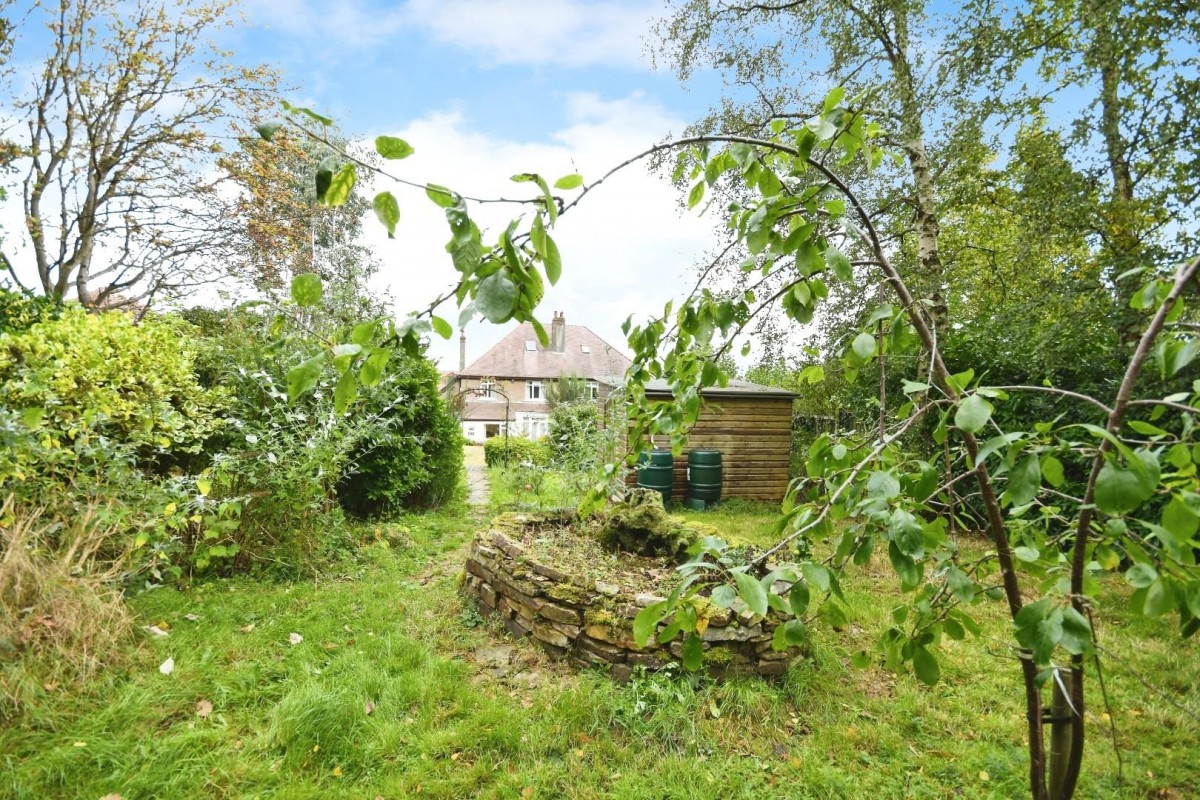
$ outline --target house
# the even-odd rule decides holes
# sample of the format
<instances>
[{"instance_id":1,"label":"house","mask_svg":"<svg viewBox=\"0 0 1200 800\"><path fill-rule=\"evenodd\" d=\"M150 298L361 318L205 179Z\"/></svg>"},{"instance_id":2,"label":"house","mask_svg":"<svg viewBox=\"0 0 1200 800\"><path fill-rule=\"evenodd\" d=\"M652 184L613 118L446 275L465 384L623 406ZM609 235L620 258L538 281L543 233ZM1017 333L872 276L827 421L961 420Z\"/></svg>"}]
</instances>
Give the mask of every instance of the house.
<instances>
[{"instance_id":1,"label":"house","mask_svg":"<svg viewBox=\"0 0 1200 800\"><path fill-rule=\"evenodd\" d=\"M465 363L465 331L460 338L460 369L446 383L446 395L459 410L466 441L477 443L505 432L537 439L546 435L549 412L547 389L564 375L585 378L592 397L600 402L607 393L607 385L602 389L597 377L624 373L632 361L585 326L566 324L565 314L555 312L549 331L549 347L542 347L531 324L521 324L469 365Z\"/></svg>"},{"instance_id":2,"label":"house","mask_svg":"<svg viewBox=\"0 0 1200 800\"><path fill-rule=\"evenodd\" d=\"M716 449L722 454L723 480L722 499L738 498L779 502L786 493L790 479L793 402L797 396L794 392L731 378L726 386L712 386L701 391L702 405L695 425L690 431L685 449L673 461L673 500L681 503L687 494L688 454L692 449ZM651 401L667 401L673 396L666 380L650 380L645 385L646 398ZM622 384L624 379L600 377L602 389L608 384L614 387ZM636 475L630 475L630 484L636 483ZM669 441L658 442L662 447L669 447Z\"/></svg>"}]
</instances>

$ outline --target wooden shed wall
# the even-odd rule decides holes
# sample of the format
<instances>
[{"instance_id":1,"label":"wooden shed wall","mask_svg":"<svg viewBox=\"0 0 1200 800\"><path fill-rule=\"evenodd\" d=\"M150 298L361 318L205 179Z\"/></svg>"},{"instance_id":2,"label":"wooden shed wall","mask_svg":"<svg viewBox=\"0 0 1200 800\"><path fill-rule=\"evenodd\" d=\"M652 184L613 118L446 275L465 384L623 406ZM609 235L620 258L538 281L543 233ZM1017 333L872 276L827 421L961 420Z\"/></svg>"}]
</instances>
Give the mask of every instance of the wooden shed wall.
<instances>
[{"instance_id":1,"label":"wooden shed wall","mask_svg":"<svg viewBox=\"0 0 1200 800\"><path fill-rule=\"evenodd\" d=\"M692 449L716 449L722 452L723 478L722 499L741 498L776 502L782 500L788 486L791 444L792 397L766 396L727 396L706 400L698 420L689 437L687 448L674 462L673 501L682 502L687 492L687 452Z\"/></svg>"}]
</instances>

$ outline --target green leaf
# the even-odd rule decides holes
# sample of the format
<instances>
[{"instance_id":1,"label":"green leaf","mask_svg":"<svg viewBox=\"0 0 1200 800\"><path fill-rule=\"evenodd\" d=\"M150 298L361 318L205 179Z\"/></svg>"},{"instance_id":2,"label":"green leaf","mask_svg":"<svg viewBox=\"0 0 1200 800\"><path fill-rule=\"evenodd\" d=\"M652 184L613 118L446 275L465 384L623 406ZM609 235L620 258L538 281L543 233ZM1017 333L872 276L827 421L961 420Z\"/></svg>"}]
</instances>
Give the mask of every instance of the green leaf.
<instances>
[{"instance_id":1,"label":"green leaf","mask_svg":"<svg viewBox=\"0 0 1200 800\"><path fill-rule=\"evenodd\" d=\"M545 234L543 247L539 250L542 257L547 277L552 286L556 284L561 276L562 268L561 256L558 248L556 244L549 234Z\"/></svg>"},{"instance_id":2,"label":"green leaf","mask_svg":"<svg viewBox=\"0 0 1200 800\"><path fill-rule=\"evenodd\" d=\"M287 372L286 379L289 402L294 402L300 397L316 388L326 358L326 354L322 353L307 360Z\"/></svg>"},{"instance_id":3,"label":"green leaf","mask_svg":"<svg viewBox=\"0 0 1200 800\"><path fill-rule=\"evenodd\" d=\"M728 585L720 585L713 589L711 597L713 604L720 608L730 608L734 603L737 597L737 593L735 589Z\"/></svg>"},{"instance_id":4,"label":"green leaf","mask_svg":"<svg viewBox=\"0 0 1200 800\"><path fill-rule=\"evenodd\" d=\"M1013 554L1020 560L1027 563L1034 563L1039 559L1040 555L1039 551L1034 548L1026 546L1013 547Z\"/></svg>"},{"instance_id":5,"label":"green leaf","mask_svg":"<svg viewBox=\"0 0 1200 800\"><path fill-rule=\"evenodd\" d=\"M922 645L916 645L913 654L913 666L915 674L924 683L931 686L936 684L940 679L940 669L936 657Z\"/></svg>"},{"instance_id":6,"label":"green leaf","mask_svg":"<svg viewBox=\"0 0 1200 800\"><path fill-rule=\"evenodd\" d=\"M337 383L334 391L335 409L336 413L341 414L345 413L357 394L357 383L356 376L353 370L347 368L342 374Z\"/></svg>"},{"instance_id":7,"label":"green leaf","mask_svg":"<svg viewBox=\"0 0 1200 800\"><path fill-rule=\"evenodd\" d=\"M810 601L810 591L808 585L803 581L796 581L792 586L789 595L789 601L792 613L798 617L802 616L808 608Z\"/></svg>"},{"instance_id":8,"label":"green leaf","mask_svg":"<svg viewBox=\"0 0 1200 800\"><path fill-rule=\"evenodd\" d=\"M751 611L758 616L765 616L769 608L766 590L758 579L744 572L734 572L733 574L740 597Z\"/></svg>"},{"instance_id":9,"label":"green leaf","mask_svg":"<svg viewBox=\"0 0 1200 800\"><path fill-rule=\"evenodd\" d=\"M1152 618L1161 616L1174 608L1175 604L1171 585L1164 578L1160 576L1147 588L1143 612L1147 616Z\"/></svg>"},{"instance_id":10,"label":"green leaf","mask_svg":"<svg viewBox=\"0 0 1200 800\"><path fill-rule=\"evenodd\" d=\"M391 192L385 191L377 194L374 199L372 205L374 212L387 231L389 238L393 238L400 218L400 212L398 202Z\"/></svg>"},{"instance_id":11,"label":"green leaf","mask_svg":"<svg viewBox=\"0 0 1200 800\"><path fill-rule=\"evenodd\" d=\"M872 656L864 650L860 650L851 657L851 663L855 668L864 669L871 667L874 662Z\"/></svg>"},{"instance_id":12,"label":"green leaf","mask_svg":"<svg viewBox=\"0 0 1200 800\"><path fill-rule=\"evenodd\" d=\"M1183 341L1169 342L1164 351L1164 367L1168 377L1173 377L1200 354L1200 337L1191 337Z\"/></svg>"},{"instance_id":13,"label":"green leaf","mask_svg":"<svg viewBox=\"0 0 1200 800\"><path fill-rule=\"evenodd\" d=\"M1125 574L1125 578L1127 583L1136 589L1147 588L1158 578L1157 572L1153 566L1147 563L1135 563Z\"/></svg>"},{"instance_id":14,"label":"green leaf","mask_svg":"<svg viewBox=\"0 0 1200 800\"><path fill-rule=\"evenodd\" d=\"M868 496L885 500L891 499L898 496L901 491L901 485L896 476L889 470L878 470L871 473L868 480L867 487Z\"/></svg>"},{"instance_id":15,"label":"green leaf","mask_svg":"<svg viewBox=\"0 0 1200 800\"><path fill-rule=\"evenodd\" d=\"M847 282L853 281L853 271L852 266L847 256L835 247L829 246L825 252L825 258L827 266L832 273L840 280Z\"/></svg>"},{"instance_id":16,"label":"green leaf","mask_svg":"<svg viewBox=\"0 0 1200 800\"><path fill-rule=\"evenodd\" d=\"M962 430L972 433L982 430L989 420L994 409L991 403L978 394L972 394L963 399L960 403L954 417L955 425Z\"/></svg>"},{"instance_id":17,"label":"green leaf","mask_svg":"<svg viewBox=\"0 0 1200 800\"><path fill-rule=\"evenodd\" d=\"M639 648L645 646L659 623L666 614L666 601L660 601L643 608L636 616L633 623L634 639Z\"/></svg>"},{"instance_id":18,"label":"green leaf","mask_svg":"<svg viewBox=\"0 0 1200 800\"><path fill-rule=\"evenodd\" d=\"M1067 607L1063 611L1061 644L1066 651L1074 655L1080 655L1090 649L1091 645L1092 632L1088 620L1072 607Z\"/></svg>"},{"instance_id":19,"label":"green leaf","mask_svg":"<svg viewBox=\"0 0 1200 800\"><path fill-rule=\"evenodd\" d=\"M272 140L274 136L283 126L282 121L272 121L260 124L254 127L256 131L262 139L268 142Z\"/></svg>"},{"instance_id":20,"label":"green leaf","mask_svg":"<svg viewBox=\"0 0 1200 800\"><path fill-rule=\"evenodd\" d=\"M805 640L805 630L804 625L800 620L792 619L776 627L773 637L772 649L778 652L783 651L789 648L802 645Z\"/></svg>"},{"instance_id":21,"label":"green leaf","mask_svg":"<svg viewBox=\"0 0 1200 800\"><path fill-rule=\"evenodd\" d=\"M476 308L488 321L498 324L507 321L512 315L516 299L517 290L515 284L502 272L498 272L480 281L478 285L475 300Z\"/></svg>"},{"instance_id":22,"label":"green leaf","mask_svg":"<svg viewBox=\"0 0 1200 800\"><path fill-rule=\"evenodd\" d=\"M398 160L406 158L413 154L414 150L405 140L395 137L382 135L375 138L375 148L378 154L384 158L390 160Z\"/></svg>"},{"instance_id":23,"label":"green leaf","mask_svg":"<svg viewBox=\"0 0 1200 800\"><path fill-rule=\"evenodd\" d=\"M690 210L700 203L704 196L706 183L702 180L696 183L689 192L687 200L687 206Z\"/></svg>"},{"instance_id":24,"label":"green leaf","mask_svg":"<svg viewBox=\"0 0 1200 800\"><path fill-rule=\"evenodd\" d=\"M1156 456L1148 451L1138 451L1135 455L1139 463L1130 462L1128 467L1122 466L1112 461L1106 461L1097 478L1095 489L1095 504L1102 511L1115 517L1132 512L1153 495L1158 483L1160 472Z\"/></svg>"},{"instance_id":25,"label":"green leaf","mask_svg":"<svg viewBox=\"0 0 1200 800\"><path fill-rule=\"evenodd\" d=\"M584 182L583 177L579 174L569 174L558 179L554 184L555 188L563 190L572 190L581 186Z\"/></svg>"},{"instance_id":26,"label":"green leaf","mask_svg":"<svg viewBox=\"0 0 1200 800\"><path fill-rule=\"evenodd\" d=\"M1041 478L1041 466L1037 456L1032 454L1026 456L1014 466L1009 475L1006 493L1010 501L1015 505L1024 505L1031 502L1035 499L1040 488Z\"/></svg>"},{"instance_id":27,"label":"green leaf","mask_svg":"<svg viewBox=\"0 0 1200 800\"><path fill-rule=\"evenodd\" d=\"M308 307L317 305L322 300L323 290L321 277L314 273L304 273L294 277L291 283L290 292L292 298L299 306Z\"/></svg>"},{"instance_id":28,"label":"green leaf","mask_svg":"<svg viewBox=\"0 0 1200 800\"><path fill-rule=\"evenodd\" d=\"M459 201L459 196L455 193L447 188L436 184L426 184L426 194L429 199L441 208L450 208L457 205Z\"/></svg>"},{"instance_id":29,"label":"green leaf","mask_svg":"<svg viewBox=\"0 0 1200 800\"><path fill-rule=\"evenodd\" d=\"M450 339L453 333L453 329L450 323L442 318L435 315L431 317L432 326L435 332L445 339Z\"/></svg>"},{"instance_id":30,"label":"green leaf","mask_svg":"<svg viewBox=\"0 0 1200 800\"><path fill-rule=\"evenodd\" d=\"M804 562L800 568L805 580L809 586L814 587L819 591L824 592L828 592L831 587L830 573L828 569L822 565L809 562Z\"/></svg>"},{"instance_id":31,"label":"green leaf","mask_svg":"<svg viewBox=\"0 0 1200 800\"><path fill-rule=\"evenodd\" d=\"M356 169L354 163L346 163L333 176L323 198L323 202L326 206L335 207L342 205L347 202L356 183Z\"/></svg>"},{"instance_id":32,"label":"green leaf","mask_svg":"<svg viewBox=\"0 0 1200 800\"><path fill-rule=\"evenodd\" d=\"M690 632L685 639L682 649L682 659L684 667L689 671L696 671L701 667L703 659L703 640L694 632Z\"/></svg>"},{"instance_id":33,"label":"green leaf","mask_svg":"<svg viewBox=\"0 0 1200 800\"><path fill-rule=\"evenodd\" d=\"M866 332L861 332L855 338L852 343L852 351L861 360L866 361L875 355L876 343L875 337L871 334Z\"/></svg>"},{"instance_id":34,"label":"green leaf","mask_svg":"<svg viewBox=\"0 0 1200 800\"><path fill-rule=\"evenodd\" d=\"M1041 472L1047 483L1054 488L1059 488L1064 484L1065 480L1064 468L1060 460L1052 455L1046 455L1041 462Z\"/></svg>"}]
</instances>

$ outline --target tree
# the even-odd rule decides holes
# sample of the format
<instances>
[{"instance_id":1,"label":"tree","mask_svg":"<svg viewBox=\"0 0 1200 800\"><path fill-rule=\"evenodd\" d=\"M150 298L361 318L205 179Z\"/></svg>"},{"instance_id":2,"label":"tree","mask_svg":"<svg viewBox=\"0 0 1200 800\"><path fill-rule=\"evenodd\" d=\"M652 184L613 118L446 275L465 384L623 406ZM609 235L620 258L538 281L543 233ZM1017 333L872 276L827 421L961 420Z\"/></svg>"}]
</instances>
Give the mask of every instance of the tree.
<instances>
[{"instance_id":1,"label":"tree","mask_svg":"<svg viewBox=\"0 0 1200 800\"><path fill-rule=\"evenodd\" d=\"M48 10L51 47L29 90L17 100L16 109L25 116L23 208L38 285L44 294L59 299L73 296L88 307L144 306L160 296L179 296L223 274L235 257L241 232L236 209L207 168L221 145L214 131L229 126L241 115L253 115L268 99L276 81L270 69L230 67L226 54L204 43L213 30L233 23L228 2L167 4L158 0L62 0ZM10 276L19 282L23 266L4 258Z\"/></svg>"},{"instance_id":2,"label":"tree","mask_svg":"<svg viewBox=\"0 0 1200 800\"><path fill-rule=\"evenodd\" d=\"M330 207L317 201L316 174L327 159L337 160L350 144L332 129L323 134L331 144L281 131L267 143L259 135L243 137L237 149L221 159L219 164L243 190L237 204L246 226L246 258L250 275L259 290L274 291L285 290L294 276L305 273L317 273L325 280L327 289L339 295L345 303L358 303L371 297L366 282L377 272L378 264L369 248L360 243L364 218L372 204L361 194L362 184L356 185L344 204ZM370 309L356 308L354 314L370 313Z\"/></svg>"}]
</instances>

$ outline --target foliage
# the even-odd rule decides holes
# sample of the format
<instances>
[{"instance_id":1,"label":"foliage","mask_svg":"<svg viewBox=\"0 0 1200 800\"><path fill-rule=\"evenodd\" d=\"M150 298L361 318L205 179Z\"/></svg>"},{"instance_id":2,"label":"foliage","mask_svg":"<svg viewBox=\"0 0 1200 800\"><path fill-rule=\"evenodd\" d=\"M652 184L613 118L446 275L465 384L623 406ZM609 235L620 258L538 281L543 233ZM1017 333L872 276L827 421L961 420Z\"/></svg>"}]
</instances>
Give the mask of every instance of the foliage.
<instances>
[{"instance_id":1,"label":"foliage","mask_svg":"<svg viewBox=\"0 0 1200 800\"><path fill-rule=\"evenodd\" d=\"M61 0L31 13L28 24L44 21L51 31L50 48L26 91L15 99L17 112L29 120L28 135L21 143L27 156L23 213L40 291L59 300L72 296L90 308L143 308L157 297L184 295L219 276L227 265L236 263L242 232L230 198L206 170L218 145L208 129L232 117L254 113L276 80L268 67L235 68L207 41L212 33L235 19L227 2L162 3L158 0L76 2ZM12 278L21 271L5 257Z\"/></svg>"},{"instance_id":2,"label":"foliage","mask_svg":"<svg viewBox=\"0 0 1200 800\"><path fill-rule=\"evenodd\" d=\"M367 414L384 409L378 432L370 435L351 456L349 469L343 473L337 487L338 498L344 508L357 516L392 514L404 509L438 507L455 498L462 487L463 441L459 424L439 393L439 372L430 360L407 358L370 391L363 409Z\"/></svg>"},{"instance_id":3,"label":"foliage","mask_svg":"<svg viewBox=\"0 0 1200 800\"><path fill-rule=\"evenodd\" d=\"M566 405L587 401L591 399L587 382L584 377L576 375L564 375L546 385L546 404L552 411L560 405Z\"/></svg>"},{"instance_id":4,"label":"foliage","mask_svg":"<svg viewBox=\"0 0 1200 800\"><path fill-rule=\"evenodd\" d=\"M825 164L835 160L880 163L871 127L836 89L798 136L783 130L767 140L723 135L706 137L680 159L680 172L703 186L729 173L760 197L731 211L730 227L751 256L783 274L784 290L761 302L752 293L726 300L700 290L659 318L626 329L636 357L629 373L637 411L631 421L633 440L669 433L679 445L699 413L699 389L725 380L718 366L698 356L716 339L724 351L764 304L778 303L796 322L806 322L834 284L853 284L857 277L842 248L853 248L891 286L898 306L879 303L857 334L843 340L840 360L850 381L885 355L923 349L901 391L908 398L892 418L880 415L878 433L819 437L809 449L805 481L788 493L777 529L782 538L761 555L739 559L725 543L707 539L696 546L673 598L641 611L634 630L643 641L667 620L688 630L695 602L729 606L739 597L758 616L772 611L792 617L779 648L817 617L840 628L849 616L840 577L885 550L906 600L879 638L879 649L888 668L911 667L919 679L932 685L940 679L938 644L980 633L974 607L993 595L1006 599L1026 690L1031 793L1039 800L1050 796L1045 768L1052 765L1056 797L1071 797L1081 764L1085 666L1099 659L1090 614L1098 576L1120 570L1133 587L1132 608L1152 618L1175 612L1185 637L1200 629L1191 590L1200 586L1195 557L1200 491L1193 458L1200 383L1187 388L1181 373L1199 351L1191 325L1171 327L1186 316L1184 293L1200 270L1199 257L1170 272L1144 274L1133 303L1148 318L1134 355L1108 402L1051 386L989 386L970 368L951 374L935 334L937 324L892 262L864 201ZM977 558L966 558L946 530L944 487L964 479L974 479L993 549ZM1040 390L1082 403L1086 425L1058 418L1027 421L1022 431L999 428L995 409L1013 396ZM1048 681L1079 711L1063 723L1072 747L1049 761L1045 747L1040 693ZM1156 351L1162 379L1176 381L1167 399L1134 398L1141 368ZM804 540L829 544L831 556L765 567L788 546ZM942 453L931 458L905 448L903 435L929 418ZM647 403L639 383L662 373L672 385L674 404ZM825 188L794 193L781 177L816 171ZM1069 474L1087 475L1077 496L1061 491ZM1026 594L1030 581L1041 588L1033 600ZM846 231L860 231L859 242L846 238Z\"/></svg>"},{"instance_id":5,"label":"foliage","mask_svg":"<svg viewBox=\"0 0 1200 800\"><path fill-rule=\"evenodd\" d=\"M485 462L489 467L513 464L529 463L539 466L545 466L549 459L549 454L544 443L517 436L501 436L489 437L484 443Z\"/></svg>"},{"instance_id":6,"label":"foliage","mask_svg":"<svg viewBox=\"0 0 1200 800\"><path fill-rule=\"evenodd\" d=\"M584 399L556 405L549 415L547 439L551 450L551 459L555 464L568 469L581 470L591 470L595 468L600 445L600 411L594 400Z\"/></svg>"},{"instance_id":7,"label":"foliage","mask_svg":"<svg viewBox=\"0 0 1200 800\"><path fill-rule=\"evenodd\" d=\"M37 322L57 317L61 309L61 305L46 297L31 295L0 286L0 334L23 332Z\"/></svg>"},{"instance_id":8,"label":"foliage","mask_svg":"<svg viewBox=\"0 0 1200 800\"><path fill-rule=\"evenodd\" d=\"M31 433L25 437L6 426L14 438L0 461L0 486L40 503L79 480L80 471L107 468L108 463L126 459L142 469L163 467L179 454L196 452L221 426L226 397L222 388L202 388L192 372L197 353L185 323L165 318L147 318L137 325L123 312L88 313L79 306L67 306L58 317L35 323L24 332L0 334L0 406Z\"/></svg>"}]
</instances>

